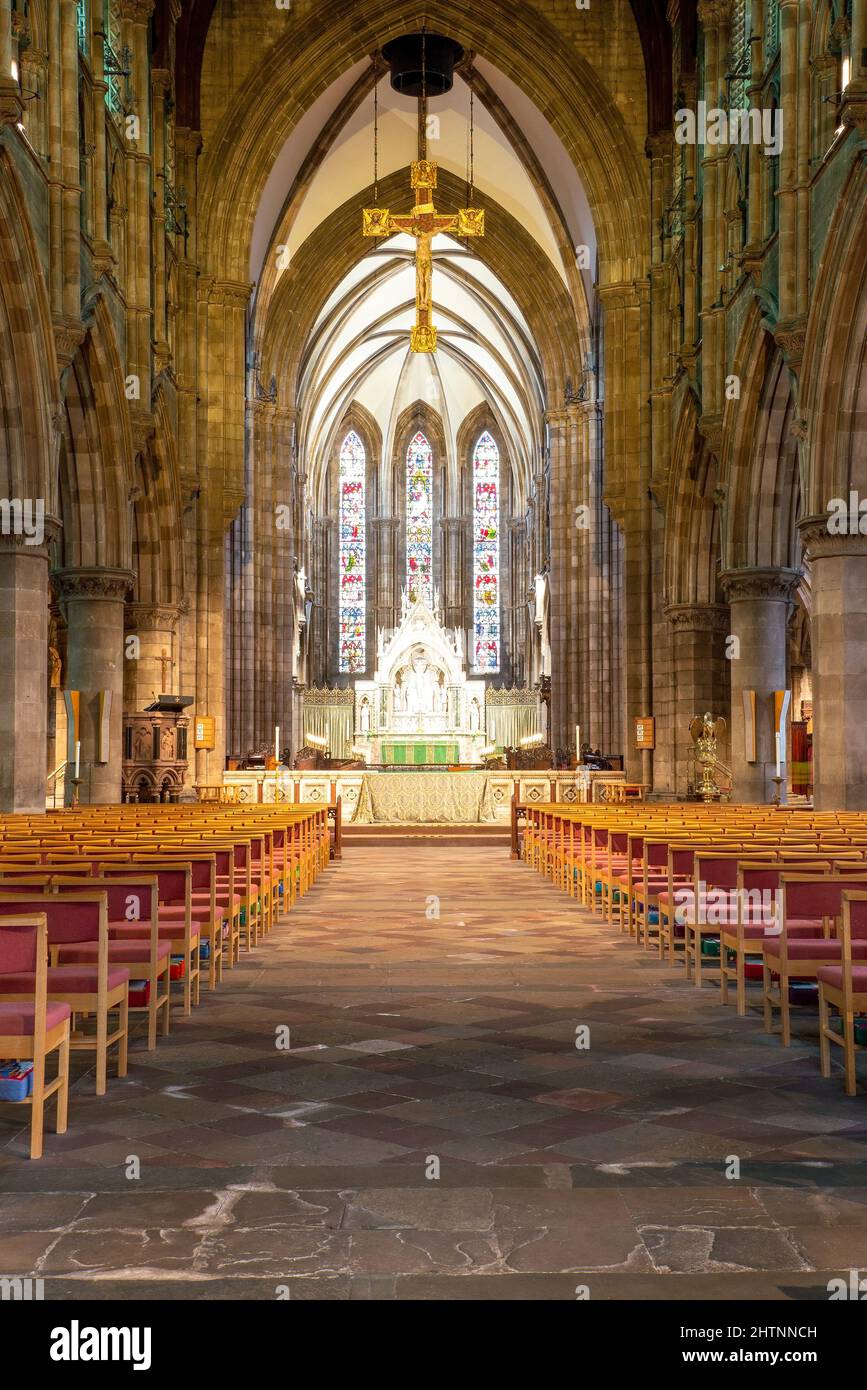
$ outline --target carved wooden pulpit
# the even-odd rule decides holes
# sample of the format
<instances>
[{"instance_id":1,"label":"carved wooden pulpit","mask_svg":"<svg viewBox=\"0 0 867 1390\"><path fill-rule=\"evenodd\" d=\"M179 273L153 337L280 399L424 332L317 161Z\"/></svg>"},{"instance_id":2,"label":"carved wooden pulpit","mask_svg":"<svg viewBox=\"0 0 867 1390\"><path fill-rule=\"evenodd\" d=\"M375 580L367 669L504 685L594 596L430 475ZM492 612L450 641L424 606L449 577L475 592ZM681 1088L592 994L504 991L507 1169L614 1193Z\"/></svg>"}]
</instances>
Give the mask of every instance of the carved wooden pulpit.
<instances>
[{"instance_id":1,"label":"carved wooden pulpit","mask_svg":"<svg viewBox=\"0 0 867 1390\"><path fill-rule=\"evenodd\" d=\"M182 712L192 701L192 697L162 696L144 711L125 715L123 725L122 789L124 801L163 802L177 799L185 783L188 766L188 734L190 718Z\"/></svg>"}]
</instances>

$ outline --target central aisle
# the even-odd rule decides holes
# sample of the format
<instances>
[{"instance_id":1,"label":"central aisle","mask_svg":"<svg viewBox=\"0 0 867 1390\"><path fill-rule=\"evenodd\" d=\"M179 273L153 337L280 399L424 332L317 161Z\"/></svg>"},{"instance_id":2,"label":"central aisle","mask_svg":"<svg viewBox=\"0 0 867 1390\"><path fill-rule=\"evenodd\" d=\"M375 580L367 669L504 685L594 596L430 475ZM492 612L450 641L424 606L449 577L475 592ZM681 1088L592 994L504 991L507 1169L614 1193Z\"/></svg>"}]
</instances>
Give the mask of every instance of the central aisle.
<instances>
[{"instance_id":1,"label":"central aisle","mask_svg":"<svg viewBox=\"0 0 867 1390\"><path fill-rule=\"evenodd\" d=\"M51 1278L51 1297L100 1295L78 1270L101 1269L105 1295L118 1296L118 1280L145 1296L274 1298L285 1283L294 1297L571 1297L585 1284L593 1297L825 1297L826 1279L857 1264L867 1236L867 1214L855 1164L863 1155L863 1107L818 1077L815 1050L797 1042L787 1054L754 1018L740 1021L707 990L700 996L674 971L592 919L500 848L386 843L349 851L250 959L151 1057L135 1049L129 1085L111 1083L108 1101L94 1102L89 1078L74 1087L75 1124L58 1154L30 1166L2 1150L0 1184L22 1194L0 1219L29 1232L10 1264ZM131 1153L141 1158L141 1180L127 1182L123 1164ZM744 1165L740 1182L723 1175L730 1154ZM590 1027L590 1050L575 1050L576 1028ZM291 1030L291 1051L278 1048L282 1027ZM439 1161L439 1181L425 1177L432 1157Z\"/></svg>"}]
</instances>

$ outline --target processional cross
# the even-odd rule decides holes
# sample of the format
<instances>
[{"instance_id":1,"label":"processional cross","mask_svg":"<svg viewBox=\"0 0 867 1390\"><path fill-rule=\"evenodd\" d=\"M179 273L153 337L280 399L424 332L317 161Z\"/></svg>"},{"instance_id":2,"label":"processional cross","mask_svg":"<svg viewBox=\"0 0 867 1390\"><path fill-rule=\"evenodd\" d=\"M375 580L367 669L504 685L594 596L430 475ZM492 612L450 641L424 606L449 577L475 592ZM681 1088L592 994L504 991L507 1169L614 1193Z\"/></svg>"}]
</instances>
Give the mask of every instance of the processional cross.
<instances>
[{"instance_id":1,"label":"processional cross","mask_svg":"<svg viewBox=\"0 0 867 1390\"><path fill-rule=\"evenodd\" d=\"M415 193L415 205L408 215L393 215L389 209L375 207L363 209L363 233L364 237L383 238L398 232L410 234L416 241L416 320L411 332L411 348L412 352L431 353L437 349L437 331L432 322L432 266L431 245L434 235L453 232L460 238L485 236L485 209L465 207L452 214L438 214L434 202L434 191L437 185L437 163L426 158L426 101L424 97L420 103L419 124L419 158L411 164L411 185Z\"/></svg>"}]
</instances>

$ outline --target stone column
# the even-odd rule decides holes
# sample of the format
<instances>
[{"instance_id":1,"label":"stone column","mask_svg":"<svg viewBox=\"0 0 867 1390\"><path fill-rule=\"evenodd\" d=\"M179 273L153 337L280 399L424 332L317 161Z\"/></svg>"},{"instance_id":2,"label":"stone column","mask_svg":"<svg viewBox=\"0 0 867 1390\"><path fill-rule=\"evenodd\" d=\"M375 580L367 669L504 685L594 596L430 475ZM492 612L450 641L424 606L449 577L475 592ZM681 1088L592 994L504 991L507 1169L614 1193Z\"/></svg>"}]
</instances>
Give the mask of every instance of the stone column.
<instances>
[{"instance_id":1,"label":"stone column","mask_svg":"<svg viewBox=\"0 0 867 1390\"><path fill-rule=\"evenodd\" d=\"M392 515L372 518L371 525L375 540L377 559L377 567L374 579L374 632L380 628L390 628L396 625L396 612L395 557L399 520Z\"/></svg>"},{"instance_id":2,"label":"stone column","mask_svg":"<svg viewBox=\"0 0 867 1390\"><path fill-rule=\"evenodd\" d=\"M683 604L666 607L665 614L671 625L672 681L673 700L671 730L674 790L680 796L686 792L692 744L688 725L693 717L707 712L729 719L730 685L726 650L726 637L729 632L729 609L724 605L700 604ZM727 763L729 739L717 747L720 762Z\"/></svg>"},{"instance_id":3,"label":"stone column","mask_svg":"<svg viewBox=\"0 0 867 1390\"><path fill-rule=\"evenodd\" d=\"M3 635L3 658L0 669L0 810L6 812L44 813L46 800L47 716L47 663L49 598L47 584L48 566L47 545L27 546L23 537L9 536L0 537L0 629Z\"/></svg>"},{"instance_id":4,"label":"stone column","mask_svg":"<svg viewBox=\"0 0 867 1390\"><path fill-rule=\"evenodd\" d=\"M61 155L62 159L62 302L65 319L77 323L81 314L81 215L82 191L80 185L80 139L78 100L78 59L77 6L74 0L61 0L60 13L62 131Z\"/></svg>"},{"instance_id":5,"label":"stone column","mask_svg":"<svg viewBox=\"0 0 867 1390\"><path fill-rule=\"evenodd\" d=\"M15 124L22 119L23 105L19 84L11 75L12 49L12 23L11 0L0 0L0 128L6 124Z\"/></svg>"},{"instance_id":6,"label":"stone column","mask_svg":"<svg viewBox=\"0 0 867 1390\"><path fill-rule=\"evenodd\" d=\"M825 518L809 518L801 523L802 542L811 568L812 613L811 628L813 707L814 803L817 810L867 810L867 535L829 535Z\"/></svg>"},{"instance_id":7,"label":"stone column","mask_svg":"<svg viewBox=\"0 0 867 1390\"><path fill-rule=\"evenodd\" d=\"M798 572L785 569L755 567L729 571L720 576L730 605L731 635L736 641L733 647L731 664L731 765L734 779L733 801L758 804L771 801L774 793L775 749L773 718L773 691L787 689L787 624L792 597L800 579ZM745 757L743 691L752 689L756 693L756 762L748 762Z\"/></svg>"},{"instance_id":8,"label":"stone column","mask_svg":"<svg viewBox=\"0 0 867 1390\"><path fill-rule=\"evenodd\" d=\"M851 76L849 85L843 95L843 121L858 128L862 138L867 137L867 0L853 0L850 43L851 63Z\"/></svg>"},{"instance_id":9,"label":"stone column","mask_svg":"<svg viewBox=\"0 0 867 1390\"><path fill-rule=\"evenodd\" d=\"M570 526L572 519L569 509L568 486L568 438L569 420L567 411L548 410L545 417L549 430L550 468L550 593L551 703L550 745L556 757L557 748L568 748L567 731L570 720L568 653L570 625L573 615L569 614Z\"/></svg>"},{"instance_id":10,"label":"stone column","mask_svg":"<svg viewBox=\"0 0 867 1390\"><path fill-rule=\"evenodd\" d=\"M162 693L182 693L176 687L175 641L179 612L178 606L141 603L130 603L125 610L127 632L125 641L124 680L124 707L127 712L140 711ZM137 637L139 646L138 655L126 656L130 637Z\"/></svg>"},{"instance_id":11,"label":"stone column","mask_svg":"<svg viewBox=\"0 0 867 1390\"><path fill-rule=\"evenodd\" d=\"M118 803L121 791L122 728L124 670L124 603L134 577L129 571L95 567L60 571L55 575L67 621L68 637L66 689L81 691L79 725L81 778L80 799L82 803ZM98 762L99 691L112 691L107 762Z\"/></svg>"}]
</instances>

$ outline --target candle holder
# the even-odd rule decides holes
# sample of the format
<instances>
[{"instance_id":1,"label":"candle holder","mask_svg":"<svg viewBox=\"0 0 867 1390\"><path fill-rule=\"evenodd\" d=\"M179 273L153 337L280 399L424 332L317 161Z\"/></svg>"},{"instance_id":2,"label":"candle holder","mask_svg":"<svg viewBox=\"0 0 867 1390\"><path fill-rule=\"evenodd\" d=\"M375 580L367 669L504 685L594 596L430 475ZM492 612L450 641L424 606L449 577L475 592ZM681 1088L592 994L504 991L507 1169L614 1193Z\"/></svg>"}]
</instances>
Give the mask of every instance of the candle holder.
<instances>
[{"instance_id":1,"label":"candle holder","mask_svg":"<svg viewBox=\"0 0 867 1390\"><path fill-rule=\"evenodd\" d=\"M786 778L780 775L776 775L771 779L776 787L773 803L776 808L781 807L781 791L786 782Z\"/></svg>"},{"instance_id":2,"label":"candle holder","mask_svg":"<svg viewBox=\"0 0 867 1390\"><path fill-rule=\"evenodd\" d=\"M70 779L71 785L73 789L71 805L71 809L76 809L79 804L79 789L84 779L78 777Z\"/></svg>"}]
</instances>

